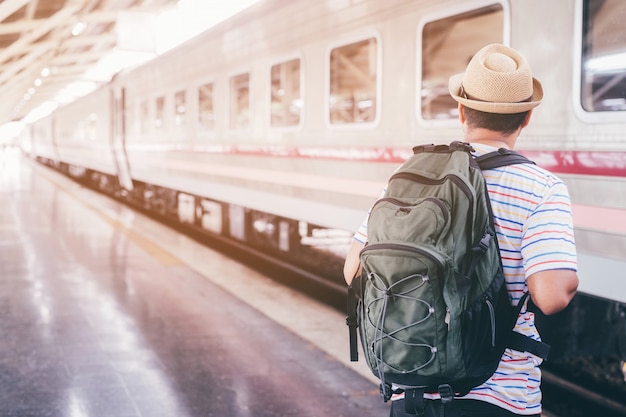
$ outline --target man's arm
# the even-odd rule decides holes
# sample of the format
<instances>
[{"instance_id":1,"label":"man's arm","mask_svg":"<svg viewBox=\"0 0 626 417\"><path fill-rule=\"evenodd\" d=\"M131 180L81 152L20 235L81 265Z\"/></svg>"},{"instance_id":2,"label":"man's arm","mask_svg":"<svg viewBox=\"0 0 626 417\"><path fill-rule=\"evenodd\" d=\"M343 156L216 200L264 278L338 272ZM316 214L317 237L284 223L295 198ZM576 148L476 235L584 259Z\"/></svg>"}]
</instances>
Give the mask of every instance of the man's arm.
<instances>
[{"instance_id":1,"label":"man's arm","mask_svg":"<svg viewBox=\"0 0 626 417\"><path fill-rule=\"evenodd\" d=\"M360 270L360 263L359 254L364 245L358 241L353 239L347 255L345 261L343 270L344 278L347 284L350 285L353 279L357 274Z\"/></svg>"},{"instance_id":2,"label":"man's arm","mask_svg":"<svg viewBox=\"0 0 626 417\"><path fill-rule=\"evenodd\" d=\"M554 314L566 308L569 303L576 293L579 282L576 271L564 269L556 269L537 272L528 277L527 283L533 303L546 315Z\"/></svg>"}]
</instances>

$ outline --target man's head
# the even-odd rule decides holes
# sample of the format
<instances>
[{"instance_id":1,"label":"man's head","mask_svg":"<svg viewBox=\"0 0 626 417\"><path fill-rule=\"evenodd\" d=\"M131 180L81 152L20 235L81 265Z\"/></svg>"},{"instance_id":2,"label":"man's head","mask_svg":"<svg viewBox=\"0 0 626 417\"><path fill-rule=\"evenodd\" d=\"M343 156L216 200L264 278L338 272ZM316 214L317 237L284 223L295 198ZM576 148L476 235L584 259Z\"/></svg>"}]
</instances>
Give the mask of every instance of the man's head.
<instances>
[{"instance_id":1,"label":"man's head","mask_svg":"<svg viewBox=\"0 0 626 417\"><path fill-rule=\"evenodd\" d=\"M486 113L505 114L521 113L529 111L541 103L543 92L541 83L532 76L530 67L523 56L511 48L500 44L492 44L486 46L476 53L469 63L464 73L453 75L449 80L449 91L453 99L466 107Z\"/></svg>"}]
</instances>

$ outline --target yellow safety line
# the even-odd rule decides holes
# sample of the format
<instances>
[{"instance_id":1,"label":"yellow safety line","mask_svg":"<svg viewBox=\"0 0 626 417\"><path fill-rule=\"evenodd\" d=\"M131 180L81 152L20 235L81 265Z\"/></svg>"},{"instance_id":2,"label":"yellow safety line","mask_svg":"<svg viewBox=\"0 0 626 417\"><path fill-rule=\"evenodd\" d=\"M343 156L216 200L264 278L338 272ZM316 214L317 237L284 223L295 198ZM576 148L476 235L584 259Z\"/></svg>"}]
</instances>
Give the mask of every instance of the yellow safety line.
<instances>
[{"instance_id":1,"label":"yellow safety line","mask_svg":"<svg viewBox=\"0 0 626 417\"><path fill-rule=\"evenodd\" d=\"M171 253L144 236L127 227L116 219L106 214L101 210L72 191L59 182L55 181L51 176L45 175L46 179L77 200L96 214L115 229L129 238L134 243L155 259L161 264L165 266L170 266L183 265L182 261ZM41 171L41 167L36 167Z\"/></svg>"},{"instance_id":2,"label":"yellow safety line","mask_svg":"<svg viewBox=\"0 0 626 417\"><path fill-rule=\"evenodd\" d=\"M181 260L160 246L136 232L130 229L117 220L107 215L92 205L78 197L74 196L85 205L90 208L105 221L114 227L116 230L125 235L134 243L155 259L161 264L165 266L174 266L184 264Z\"/></svg>"}]
</instances>

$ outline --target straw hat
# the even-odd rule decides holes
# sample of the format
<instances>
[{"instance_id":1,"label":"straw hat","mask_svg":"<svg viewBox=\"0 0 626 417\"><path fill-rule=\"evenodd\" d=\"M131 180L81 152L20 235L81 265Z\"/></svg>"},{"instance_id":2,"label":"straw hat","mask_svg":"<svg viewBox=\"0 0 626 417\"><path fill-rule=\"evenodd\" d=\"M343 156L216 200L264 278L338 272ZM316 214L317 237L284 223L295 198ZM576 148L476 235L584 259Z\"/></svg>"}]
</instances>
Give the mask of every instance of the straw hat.
<instances>
[{"instance_id":1,"label":"straw hat","mask_svg":"<svg viewBox=\"0 0 626 417\"><path fill-rule=\"evenodd\" d=\"M465 106L477 110L490 113L508 114L525 112L539 105L543 96L543 92L541 84L538 80L532 77L530 68L524 57L516 51L506 46L499 44L492 44L486 46L476 53L467 66L465 73L454 75L449 79L449 92L454 99Z\"/></svg>"}]
</instances>

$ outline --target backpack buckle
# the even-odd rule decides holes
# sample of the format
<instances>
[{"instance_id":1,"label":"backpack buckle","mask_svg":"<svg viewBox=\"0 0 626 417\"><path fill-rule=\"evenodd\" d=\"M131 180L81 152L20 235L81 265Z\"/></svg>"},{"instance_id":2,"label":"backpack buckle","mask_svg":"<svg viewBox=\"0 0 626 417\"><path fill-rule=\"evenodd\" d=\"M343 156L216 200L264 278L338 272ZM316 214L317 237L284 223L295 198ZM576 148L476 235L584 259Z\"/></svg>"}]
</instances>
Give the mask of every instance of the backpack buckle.
<instances>
[{"instance_id":1,"label":"backpack buckle","mask_svg":"<svg viewBox=\"0 0 626 417\"><path fill-rule=\"evenodd\" d=\"M479 248L484 252L485 252L489 249L491 240L493 237L492 233L489 229L481 239L478 245Z\"/></svg>"},{"instance_id":2,"label":"backpack buckle","mask_svg":"<svg viewBox=\"0 0 626 417\"><path fill-rule=\"evenodd\" d=\"M438 391L441 397L441 400L442 404L447 404L453 401L454 397L454 392L449 384L443 384L438 386Z\"/></svg>"},{"instance_id":3,"label":"backpack buckle","mask_svg":"<svg viewBox=\"0 0 626 417\"><path fill-rule=\"evenodd\" d=\"M472 147L470 143L458 141L453 141L449 146L450 149L454 151L474 152L474 148Z\"/></svg>"},{"instance_id":4,"label":"backpack buckle","mask_svg":"<svg viewBox=\"0 0 626 417\"><path fill-rule=\"evenodd\" d=\"M393 390L391 385L386 383L381 383L379 386L379 391L382 398L385 403L390 400L391 396L394 394L394 390Z\"/></svg>"}]
</instances>

